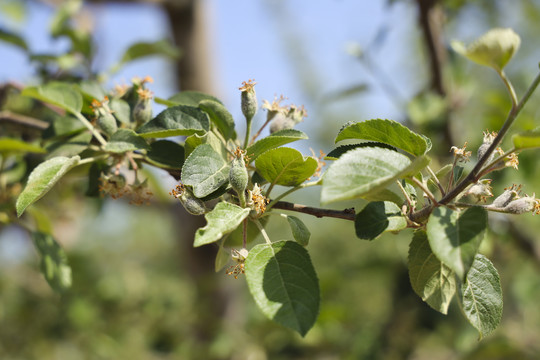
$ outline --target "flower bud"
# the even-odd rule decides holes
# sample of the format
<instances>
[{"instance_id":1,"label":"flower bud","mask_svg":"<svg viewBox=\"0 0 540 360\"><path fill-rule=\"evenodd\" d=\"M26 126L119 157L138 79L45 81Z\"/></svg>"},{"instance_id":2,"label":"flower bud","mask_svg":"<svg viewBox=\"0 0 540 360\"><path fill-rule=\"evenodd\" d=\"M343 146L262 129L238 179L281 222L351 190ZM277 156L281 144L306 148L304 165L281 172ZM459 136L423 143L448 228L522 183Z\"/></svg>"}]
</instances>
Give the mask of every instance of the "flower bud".
<instances>
[{"instance_id":1,"label":"flower bud","mask_svg":"<svg viewBox=\"0 0 540 360\"><path fill-rule=\"evenodd\" d=\"M249 80L246 82L242 82L243 86L238 90L241 90L241 106L242 112L245 117L247 122L250 123L252 119L256 113L258 108L258 104L254 87L256 83L254 80Z\"/></svg>"},{"instance_id":2,"label":"flower bud","mask_svg":"<svg viewBox=\"0 0 540 360\"><path fill-rule=\"evenodd\" d=\"M515 185L511 185L513 186L509 188L506 188L504 192L495 199L491 205L492 207L499 208L503 208L506 206L513 200L518 196L518 192L520 187L515 187Z\"/></svg>"},{"instance_id":3,"label":"flower bud","mask_svg":"<svg viewBox=\"0 0 540 360\"><path fill-rule=\"evenodd\" d=\"M152 106L150 102L152 98L152 92L146 89L140 88L137 91L138 96L137 101L133 109L132 114L132 118L133 122L135 122L137 127L142 125L151 120L152 116Z\"/></svg>"},{"instance_id":4,"label":"flower bud","mask_svg":"<svg viewBox=\"0 0 540 360\"><path fill-rule=\"evenodd\" d=\"M509 204L504 207L504 211L508 213L515 214L521 214L534 211L538 208L539 204L539 200L532 197L526 196L515 200L512 200Z\"/></svg>"},{"instance_id":5,"label":"flower bud","mask_svg":"<svg viewBox=\"0 0 540 360\"><path fill-rule=\"evenodd\" d=\"M170 194L178 199L184 207L186 211L193 215L202 215L207 212L207 208L202 200L194 196L190 189L181 184L176 186L176 188L172 190Z\"/></svg>"},{"instance_id":6,"label":"flower bud","mask_svg":"<svg viewBox=\"0 0 540 360\"><path fill-rule=\"evenodd\" d=\"M91 107L97 120L97 124L101 130L109 136L113 135L117 130L118 128L116 120L112 114L112 112L108 106L109 100L106 96L102 102L95 99L92 102Z\"/></svg>"},{"instance_id":7,"label":"flower bud","mask_svg":"<svg viewBox=\"0 0 540 360\"><path fill-rule=\"evenodd\" d=\"M229 181L232 187L237 193L239 197L241 205L245 207L245 191L248 185L249 177L244 158L244 154L242 150L238 149L235 154L236 156L233 160L231 166L229 174Z\"/></svg>"},{"instance_id":8,"label":"flower bud","mask_svg":"<svg viewBox=\"0 0 540 360\"><path fill-rule=\"evenodd\" d=\"M271 134L281 130L290 129L294 128L295 122L284 114L279 113L273 117L273 119L270 124L270 132Z\"/></svg>"},{"instance_id":9,"label":"flower bud","mask_svg":"<svg viewBox=\"0 0 540 360\"><path fill-rule=\"evenodd\" d=\"M486 198L489 197L493 196L491 189L490 182L491 184L491 179L484 179L471 186L466 192L465 195L470 195L474 197L479 201L486 201Z\"/></svg>"}]
</instances>

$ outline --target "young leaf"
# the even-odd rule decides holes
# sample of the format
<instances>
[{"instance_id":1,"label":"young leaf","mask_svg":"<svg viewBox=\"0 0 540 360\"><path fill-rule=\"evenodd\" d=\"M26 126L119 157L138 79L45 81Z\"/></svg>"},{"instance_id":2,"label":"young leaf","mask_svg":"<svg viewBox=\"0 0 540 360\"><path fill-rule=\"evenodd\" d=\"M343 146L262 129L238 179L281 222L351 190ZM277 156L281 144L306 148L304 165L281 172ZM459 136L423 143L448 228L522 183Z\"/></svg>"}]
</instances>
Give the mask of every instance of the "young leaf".
<instances>
[{"instance_id":1,"label":"young leaf","mask_svg":"<svg viewBox=\"0 0 540 360\"><path fill-rule=\"evenodd\" d=\"M292 129L287 129L278 131L268 136L257 141L253 144L247 148L247 157L252 161L256 160L258 156L267 151L292 142L308 138L306 134L298 130Z\"/></svg>"},{"instance_id":2,"label":"young leaf","mask_svg":"<svg viewBox=\"0 0 540 360\"><path fill-rule=\"evenodd\" d=\"M355 228L357 237L366 240L373 240L385 231L398 231L406 228L407 224L406 220L402 214L400 208L395 203L386 201L382 202L371 202L355 216Z\"/></svg>"},{"instance_id":3,"label":"young leaf","mask_svg":"<svg viewBox=\"0 0 540 360\"><path fill-rule=\"evenodd\" d=\"M497 270L489 260L481 254L477 254L464 282L460 288L462 305L463 310L470 323L479 331L480 339L484 336L488 335L497 327L501 320L503 307L503 299L499 276Z\"/></svg>"},{"instance_id":4,"label":"young leaf","mask_svg":"<svg viewBox=\"0 0 540 360\"><path fill-rule=\"evenodd\" d=\"M231 258L231 256L228 252L224 247L224 242L222 242L219 247L214 264L214 268L215 272L218 272L224 269L225 267L229 262Z\"/></svg>"},{"instance_id":5,"label":"young leaf","mask_svg":"<svg viewBox=\"0 0 540 360\"><path fill-rule=\"evenodd\" d=\"M427 234L430 246L433 252L440 260L454 271L460 279L464 279L472 264L478 251L478 249L484 237L487 226L487 214L484 209L475 207L462 211L456 211L443 207L436 207L430 216L427 225Z\"/></svg>"},{"instance_id":6,"label":"young leaf","mask_svg":"<svg viewBox=\"0 0 540 360\"><path fill-rule=\"evenodd\" d=\"M78 155L70 158L64 157L58 157L50 159L38 165L32 172L29 177L25 188L18 198L16 204L17 216L21 216L27 207L41 198L52 188L57 181L79 162L80 158Z\"/></svg>"},{"instance_id":7,"label":"young leaf","mask_svg":"<svg viewBox=\"0 0 540 360\"><path fill-rule=\"evenodd\" d=\"M215 242L222 238L224 235L229 233L236 229L249 214L250 210L249 208L242 208L236 205L226 202L219 202L212 211L208 212L205 216L207 223L205 227L198 229L195 235L194 247L196 247Z\"/></svg>"},{"instance_id":8,"label":"young leaf","mask_svg":"<svg viewBox=\"0 0 540 360\"><path fill-rule=\"evenodd\" d=\"M2 137L4 138L0 138L0 154L19 153L46 153L46 150L39 146L27 143L27 142L16 139Z\"/></svg>"},{"instance_id":9,"label":"young leaf","mask_svg":"<svg viewBox=\"0 0 540 360\"><path fill-rule=\"evenodd\" d=\"M39 100L59 107L67 111L75 114L81 111L83 102L82 97L77 87L74 85L58 82L50 82L48 84L36 87L28 87L23 90L21 95L31 97Z\"/></svg>"},{"instance_id":10,"label":"young leaf","mask_svg":"<svg viewBox=\"0 0 540 360\"><path fill-rule=\"evenodd\" d=\"M314 324L318 316L320 297L318 280L309 255L305 248L293 241L280 241L270 244L260 244L251 249L245 263L245 269L246 279L251 293L261 311L270 319L294 330L304 336Z\"/></svg>"},{"instance_id":11,"label":"young leaf","mask_svg":"<svg viewBox=\"0 0 540 360\"><path fill-rule=\"evenodd\" d=\"M121 65L144 57L160 55L158 56L165 56L173 59L177 59L181 53L168 39L164 39L154 42L142 42L131 45L126 51L123 55L121 59Z\"/></svg>"},{"instance_id":12,"label":"young leaf","mask_svg":"<svg viewBox=\"0 0 540 360\"><path fill-rule=\"evenodd\" d=\"M309 230L303 222L297 217L283 214L280 215L286 218L290 226L294 240L304 247L308 245L311 234Z\"/></svg>"},{"instance_id":13,"label":"young leaf","mask_svg":"<svg viewBox=\"0 0 540 360\"><path fill-rule=\"evenodd\" d=\"M67 258L63 250L51 235L39 232L33 232L32 237L35 245L41 257L40 265L42 273L52 289L58 292L62 292L71 287L72 282L71 269L67 262Z\"/></svg>"},{"instance_id":14,"label":"young leaf","mask_svg":"<svg viewBox=\"0 0 540 360\"><path fill-rule=\"evenodd\" d=\"M201 198L210 194L218 189L228 181L230 168L225 159L208 144L204 144L199 146L189 155L184 164L182 171L182 182L186 185L191 185L195 196Z\"/></svg>"},{"instance_id":15,"label":"young leaf","mask_svg":"<svg viewBox=\"0 0 540 360\"><path fill-rule=\"evenodd\" d=\"M302 183L314 173L318 165L317 161L312 157L305 157L298 151L291 148L282 147L270 150L260 155L255 162L257 168L257 172L270 182L280 185L287 186L296 186Z\"/></svg>"},{"instance_id":16,"label":"young leaf","mask_svg":"<svg viewBox=\"0 0 540 360\"><path fill-rule=\"evenodd\" d=\"M209 100L217 102L221 104L223 103L220 100L213 96L208 94L196 91L183 91L172 96L168 99L162 99L156 98L156 102L170 107L180 105L185 105L194 107L198 107L200 102L204 100Z\"/></svg>"},{"instance_id":17,"label":"young leaf","mask_svg":"<svg viewBox=\"0 0 540 360\"><path fill-rule=\"evenodd\" d=\"M125 101L121 99L120 99L112 98L114 99L110 99L109 106L112 111L115 118L122 123L126 124L130 124L130 120L131 110L129 104Z\"/></svg>"},{"instance_id":18,"label":"young leaf","mask_svg":"<svg viewBox=\"0 0 540 360\"><path fill-rule=\"evenodd\" d=\"M448 307L456 291L456 282L454 272L447 266L437 259L431 250L427 236L424 231L417 231L414 235L411 243L409 247L409 276L412 287L418 296L432 308L444 314L447 314Z\"/></svg>"},{"instance_id":19,"label":"young leaf","mask_svg":"<svg viewBox=\"0 0 540 360\"><path fill-rule=\"evenodd\" d=\"M117 153L124 153L129 151L133 151L143 149L148 150L150 147L146 141L143 137L137 134L131 129L118 129L111 137L109 142L104 146L104 150L108 152Z\"/></svg>"},{"instance_id":20,"label":"young leaf","mask_svg":"<svg viewBox=\"0 0 540 360\"><path fill-rule=\"evenodd\" d=\"M357 148L344 154L330 166L323 178L323 183L321 195L321 202L325 203L362 197L369 193L374 193L386 187L398 178L415 174L423 168L429 163L429 158L423 156L416 158L412 164L408 157L395 151L382 148Z\"/></svg>"},{"instance_id":21,"label":"young leaf","mask_svg":"<svg viewBox=\"0 0 540 360\"><path fill-rule=\"evenodd\" d=\"M513 135L512 140L515 148L521 150L521 149L536 148L540 147L540 130L534 130L527 132Z\"/></svg>"},{"instance_id":22,"label":"young leaf","mask_svg":"<svg viewBox=\"0 0 540 360\"><path fill-rule=\"evenodd\" d=\"M234 130L234 120L232 116L225 106L219 102L211 100L202 100L199 104L199 108L208 114L210 119L217 127L223 136L227 139L232 139L236 138L236 134Z\"/></svg>"},{"instance_id":23,"label":"young leaf","mask_svg":"<svg viewBox=\"0 0 540 360\"><path fill-rule=\"evenodd\" d=\"M406 127L397 122L392 120L373 119L365 121L350 124L341 129L335 141L336 143L343 140L349 139L370 140L390 145L403 150L413 155L418 156L423 155L430 150L431 141L428 142L425 137L415 133Z\"/></svg>"},{"instance_id":24,"label":"young leaf","mask_svg":"<svg viewBox=\"0 0 540 360\"><path fill-rule=\"evenodd\" d=\"M141 136L159 138L183 135L188 136L196 133L201 134L209 130L209 122L208 115L198 108L189 106L181 105L169 108L160 113L156 117L136 130Z\"/></svg>"},{"instance_id":25,"label":"young leaf","mask_svg":"<svg viewBox=\"0 0 540 360\"><path fill-rule=\"evenodd\" d=\"M153 164L160 167L164 168L175 169L181 169L183 165L184 161L184 148L178 143L166 140L154 141L150 146L150 149L147 154L148 161Z\"/></svg>"},{"instance_id":26,"label":"young leaf","mask_svg":"<svg viewBox=\"0 0 540 360\"><path fill-rule=\"evenodd\" d=\"M511 28L495 28L487 32L467 47L462 43L454 40L451 45L456 52L481 65L491 67L500 72L510 60L519 48L521 40L519 36Z\"/></svg>"}]
</instances>

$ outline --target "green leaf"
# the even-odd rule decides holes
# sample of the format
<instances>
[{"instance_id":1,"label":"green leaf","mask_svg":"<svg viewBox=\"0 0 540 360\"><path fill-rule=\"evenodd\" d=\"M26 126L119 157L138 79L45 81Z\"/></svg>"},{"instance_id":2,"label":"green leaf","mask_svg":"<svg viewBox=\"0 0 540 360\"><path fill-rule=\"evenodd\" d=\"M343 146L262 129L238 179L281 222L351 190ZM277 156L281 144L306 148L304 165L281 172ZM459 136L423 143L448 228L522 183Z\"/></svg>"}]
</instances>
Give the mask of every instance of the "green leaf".
<instances>
[{"instance_id":1,"label":"green leaf","mask_svg":"<svg viewBox=\"0 0 540 360\"><path fill-rule=\"evenodd\" d=\"M208 114L210 119L217 127L223 136L227 139L235 139L236 137L234 126L235 126L233 117L222 103L211 100L202 100L199 104L199 108Z\"/></svg>"},{"instance_id":2,"label":"green leaf","mask_svg":"<svg viewBox=\"0 0 540 360\"><path fill-rule=\"evenodd\" d=\"M214 132L210 131L202 135L196 134L190 136L186 138L184 146L185 150L185 157L189 156L194 149L202 144L207 144L211 145L214 150L220 154L223 158L227 158L228 154L227 148L224 145L220 138L214 133Z\"/></svg>"},{"instance_id":3,"label":"green leaf","mask_svg":"<svg viewBox=\"0 0 540 360\"><path fill-rule=\"evenodd\" d=\"M258 157L255 163L256 164L257 172L270 182L280 185L287 186L296 186L302 183L314 173L319 163L312 157L305 157L298 151L291 148L282 147L275 149L269 150Z\"/></svg>"},{"instance_id":4,"label":"green leaf","mask_svg":"<svg viewBox=\"0 0 540 360\"><path fill-rule=\"evenodd\" d=\"M201 198L210 194L215 191L228 181L229 175L229 166L223 157L213 149L211 145L207 144L199 145L189 156L184 163L182 171L182 181L185 185L189 185L193 187L193 192L196 197Z\"/></svg>"},{"instance_id":5,"label":"green leaf","mask_svg":"<svg viewBox=\"0 0 540 360\"><path fill-rule=\"evenodd\" d=\"M246 279L251 293L260 310L270 319L282 325L292 329L305 336L318 317L320 297L318 280L309 255L305 248L293 241L279 241L271 244L260 244L251 249L245 263L245 269Z\"/></svg>"},{"instance_id":6,"label":"green leaf","mask_svg":"<svg viewBox=\"0 0 540 360\"><path fill-rule=\"evenodd\" d=\"M176 59L180 57L181 52L167 39L163 39L155 42L140 42L132 45L126 50L121 59L121 65L144 57L153 56L163 56L168 57L172 59Z\"/></svg>"},{"instance_id":7,"label":"green leaf","mask_svg":"<svg viewBox=\"0 0 540 360\"><path fill-rule=\"evenodd\" d=\"M519 36L511 28L496 28L490 30L467 47L463 43L456 41L452 41L451 46L456 52L481 65L491 67L500 72L510 60L519 48L521 40Z\"/></svg>"},{"instance_id":8,"label":"green leaf","mask_svg":"<svg viewBox=\"0 0 540 360\"><path fill-rule=\"evenodd\" d=\"M45 85L36 87L28 87L23 90L21 95L31 97L39 100L59 107L74 114L80 113L83 104L82 97L77 86L70 84L58 82L50 82Z\"/></svg>"},{"instance_id":9,"label":"green leaf","mask_svg":"<svg viewBox=\"0 0 540 360\"><path fill-rule=\"evenodd\" d=\"M63 250L51 235L39 232L33 232L32 235L33 240L41 258L40 264L41 270L46 280L53 290L61 293L71 287L72 282L71 269L68 263L67 258Z\"/></svg>"},{"instance_id":10,"label":"green leaf","mask_svg":"<svg viewBox=\"0 0 540 360\"><path fill-rule=\"evenodd\" d=\"M456 280L454 272L437 258L431 250L427 236L423 230L415 232L411 243L409 247L409 276L412 287L418 296L432 308L446 315L452 298L456 291Z\"/></svg>"},{"instance_id":11,"label":"green leaf","mask_svg":"<svg viewBox=\"0 0 540 360\"><path fill-rule=\"evenodd\" d=\"M184 161L184 148L180 145L174 142L165 140L159 140L161 141L156 141L151 144L150 149L147 154L147 157L150 163L163 168L176 169L181 169L183 165Z\"/></svg>"},{"instance_id":12,"label":"green leaf","mask_svg":"<svg viewBox=\"0 0 540 360\"><path fill-rule=\"evenodd\" d=\"M408 157L395 151L382 148L357 148L344 154L329 167L323 178L323 183L321 195L321 202L326 203L363 197L378 192L386 187L398 178L414 175L429 163L429 158L422 156L417 158L412 163Z\"/></svg>"},{"instance_id":13,"label":"green leaf","mask_svg":"<svg viewBox=\"0 0 540 360\"><path fill-rule=\"evenodd\" d=\"M183 135L188 136L196 133L201 134L209 130L209 119L207 114L198 108L189 106L181 105L169 108L160 113L156 117L136 130L141 136L159 138Z\"/></svg>"},{"instance_id":14,"label":"green leaf","mask_svg":"<svg viewBox=\"0 0 540 360\"><path fill-rule=\"evenodd\" d=\"M124 153L129 151L133 151L143 149L147 150L151 148L143 137L137 134L131 129L118 129L111 137L108 143L104 146L104 150L108 152L117 153Z\"/></svg>"},{"instance_id":15,"label":"green leaf","mask_svg":"<svg viewBox=\"0 0 540 360\"><path fill-rule=\"evenodd\" d=\"M228 252L224 247L224 243L223 241L219 247L214 264L214 268L215 272L219 272L225 268L231 259L231 255Z\"/></svg>"},{"instance_id":16,"label":"green leaf","mask_svg":"<svg viewBox=\"0 0 540 360\"><path fill-rule=\"evenodd\" d=\"M183 105L195 107L198 107L200 102L204 100L209 100L217 102L221 104L223 103L220 100L213 96L208 94L196 91L183 91L172 96L166 100L157 98L154 100L158 103L171 107L172 106Z\"/></svg>"},{"instance_id":17,"label":"green leaf","mask_svg":"<svg viewBox=\"0 0 540 360\"><path fill-rule=\"evenodd\" d=\"M27 143L27 142L16 139L2 137L4 138L0 138L0 154L21 153L44 153L47 151L39 146Z\"/></svg>"},{"instance_id":18,"label":"green leaf","mask_svg":"<svg viewBox=\"0 0 540 360\"><path fill-rule=\"evenodd\" d=\"M513 135L512 140L515 148L519 150L523 149L536 148L540 147L540 130L534 130L527 132Z\"/></svg>"},{"instance_id":19,"label":"green leaf","mask_svg":"<svg viewBox=\"0 0 540 360\"><path fill-rule=\"evenodd\" d=\"M79 88L82 94L90 101L95 99L99 101L102 101L106 95L105 91L98 81L86 80L79 83ZM113 100L115 99L111 99L111 101Z\"/></svg>"},{"instance_id":20,"label":"green leaf","mask_svg":"<svg viewBox=\"0 0 540 360\"><path fill-rule=\"evenodd\" d=\"M250 210L249 208L242 208L234 204L226 202L219 202L214 208L213 210L205 214L205 219L207 220L207 224L205 227L198 229L195 235L194 247L196 247L215 242L221 239L224 235L229 233L236 229L249 214Z\"/></svg>"},{"instance_id":21,"label":"green leaf","mask_svg":"<svg viewBox=\"0 0 540 360\"><path fill-rule=\"evenodd\" d=\"M477 254L464 282L460 289L463 312L469 321L479 332L481 338L490 334L499 324L502 318L503 302L502 290L498 273L496 269L490 261L483 255Z\"/></svg>"},{"instance_id":22,"label":"green leaf","mask_svg":"<svg viewBox=\"0 0 540 360\"><path fill-rule=\"evenodd\" d=\"M464 279L472 264L479 247L484 237L487 226L487 214L484 209L475 207L462 211L456 211L443 207L436 207L430 216L427 225L427 234L432 251L440 260L454 271L460 279Z\"/></svg>"},{"instance_id":23,"label":"green leaf","mask_svg":"<svg viewBox=\"0 0 540 360\"><path fill-rule=\"evenodd\" d=\"M401 124L392 120L374 119L350 124L341 129L335 141L336 143L343 140L350 139L355 139L375 141L390 145L405 151L416 156L424 155L430 148L431 141L429 144L425 137L415 133Z\"/></svg>"},{"instance_id":24,"label":"green leaf","mask_svg":"<svg viewBox=\"0 0 540 360\"><path fill-rule=\"evenodd\" d=\"M351 144L338 146L338 147L331 151L325 156L325 160L336 160L348 151L361 147L381 147L397 151L397 149L392 146L383 143L373 142L363 142L365 143Z\"/></svg>"},{"instance_id":25,"label":"green leaf","mask_svg":"<svg viewBox=\"0 0 540 360\"><path fill-rule=\"evenodd\" d=\"M8 43L17 47L22 50L27 51L28 51L28 47L25 40L20 36L14 33L6 31L7 30L1 29L0 30L0 41L2 41Z\"/></svg>"},{"instance_id":26,"label":"green leaf","mask_svg":"<svg viewBox=\"0 0 540 360\"><path fill-rule=\"evenodd\" d=\"M17 215L20 217L28 206L35 202L45 195L63 175L64 175L72 168L78 164L80 158L78 155L70 158L64 157L58 157L50 159L40 164L35 168L33 170L29 177L25 188L18 198L16 204Z\"/></svg>"},{"instance_id":27,"label":"green leaf","mask_svg":"<svg viewBox=\"0 0 540 360\"><path fill-rule=\"evenodd\" d=\"M292 129L287 129L278 131L264 138L259 140L252 145L247 148L247 157L252 161L256 160L258 156L267 151L292 142L308 138L306 134L298 130Z\"/></svg>"},{"instance_id":28,"label":"green leaf","mask_svg":"<svg viewBox=\"0 0 540 360\"><path fill-rule=\"evenodd\" d=\"M87 149L92 138L92 134L88 131L84 131L66 139L64 138L47 146L47 150L49 153L46 158L51 158L61 156L69 157L74 156L79 154L83 151Z\"/></svg>"},{"instance_id":29,"label":"green leaf","mask_svg":"<svg viewBox=\"0 0 540 360\"><path fill-rule=\"evenodd\" d=\"M355 216L355 228L357 237L366 240L373 240L384 232L391 231L399 231L407 227L407 222L402 214L400 208L395 203L386 201L381 201L377 202L371 202Z\"/></svg>"},{"instance_id":30,"label":"green leaf","mask_svg":"<svg viewBox=\"0 0 540 360\"><path fill-rule=\"evenodd\" d=\"M109 107L112 111L115 118L122 123L127 124L131 123L130 122L131 110L129 104L125 101L121 99L118 99L112 98L109 103Z\"/></svg>"},{"instance_id":31,"label":"green leaf","mask_svg":"<svg viewBox=\"0 0 540 360\"><path fill-rule=\"evenodd\" d=\"M297 217L284 214L281 214L281 216L286 218L290 226L292 233L293 237L300 245L304 246L308 245L311 234L309 230L303 222Z\"/></svg>"}]
</instances>

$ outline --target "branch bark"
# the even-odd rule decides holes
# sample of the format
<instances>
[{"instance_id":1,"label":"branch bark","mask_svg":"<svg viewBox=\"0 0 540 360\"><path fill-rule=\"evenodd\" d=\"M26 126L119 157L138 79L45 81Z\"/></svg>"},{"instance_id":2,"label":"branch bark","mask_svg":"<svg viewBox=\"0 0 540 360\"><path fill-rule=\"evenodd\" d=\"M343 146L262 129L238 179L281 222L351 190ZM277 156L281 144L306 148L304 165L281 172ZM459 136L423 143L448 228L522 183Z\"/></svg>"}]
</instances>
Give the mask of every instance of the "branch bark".
<instances>
[{"instance_id":1,"label":"branch bark","mask_svg":"<svg viewBox=\"0 0 540 360\"><path fill-rule=\"evenodd\" d=\"M317 208L283 201L278 201L272 208L293 211L308 214L319 218L326 217L330 217L353 221L355 220L355 208L350 208L342 210L337 210Z\"/></svg>"}]
</instances>

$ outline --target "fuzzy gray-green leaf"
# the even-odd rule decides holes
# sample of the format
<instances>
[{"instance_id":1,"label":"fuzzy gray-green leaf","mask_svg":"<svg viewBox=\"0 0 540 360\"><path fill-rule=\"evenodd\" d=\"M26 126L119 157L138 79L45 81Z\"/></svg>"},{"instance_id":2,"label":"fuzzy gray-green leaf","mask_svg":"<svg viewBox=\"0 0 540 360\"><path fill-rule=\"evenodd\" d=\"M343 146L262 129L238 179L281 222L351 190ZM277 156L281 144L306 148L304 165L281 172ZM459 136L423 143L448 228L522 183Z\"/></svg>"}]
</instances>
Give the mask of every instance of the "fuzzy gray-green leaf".
<instances>
[{"instance_id":1,"label":"fuzzy gray-green leaf","mask_svg":"<svg viewBox=\"0 0 540 360\"><path fill-rule=\"evenodd\" d=\"M159 138L183 135L188 136L196 133L203 134L209 130L209 119L207 114L198 108L183 105L170 107L159 114L153 119L148 122L137 129L137 133L144 137L148 137Z\"/></svg>"},{"instance_id":2,"label":"fuzzy gray-green leaf","mask_svg":"<svg viewBox=\"0 0 540 360\"><path fill-rule=\"evenodd\" d=\"M199 198L205 197L218 189L229 180L229 173L230 167L222 156L213 149L211 145L207 144L203 144L195 148L186 160L182 170L182 182L186 185L191 185L195 196Z\"/></svg>"},{"instance_id":3,"label":"fuzzy gray-green leaf","mask_svg":"<svg viewBox=\"0 0 540 360\"><path fill-rule=\"evenodd\" d=\"M29 177L26 185L23 191L19 196L16 203L17 216L21 216L27 207L41 198L55 185L57 181L79 162L80 158L78 155L70 158L66 157L58 157L52 158L38 165L32 172Z\"/></svg>"},{"instance_id":4,"label":"fuzzy gray-green leaf","mask_svg":"<svg viewBox=\"0 0 540 360\"><path fill-rule=\"evenodd\" d=\"M205 216L207 223L205 227L198 229L195 235L194 246L196 247L215 242L222 238L224 235L229 233L236 229L249 214L250 210L249 208L242 208L236 205L226 202L219 202L212 211L208 212Z\"/></svg>"}]
</instances>

